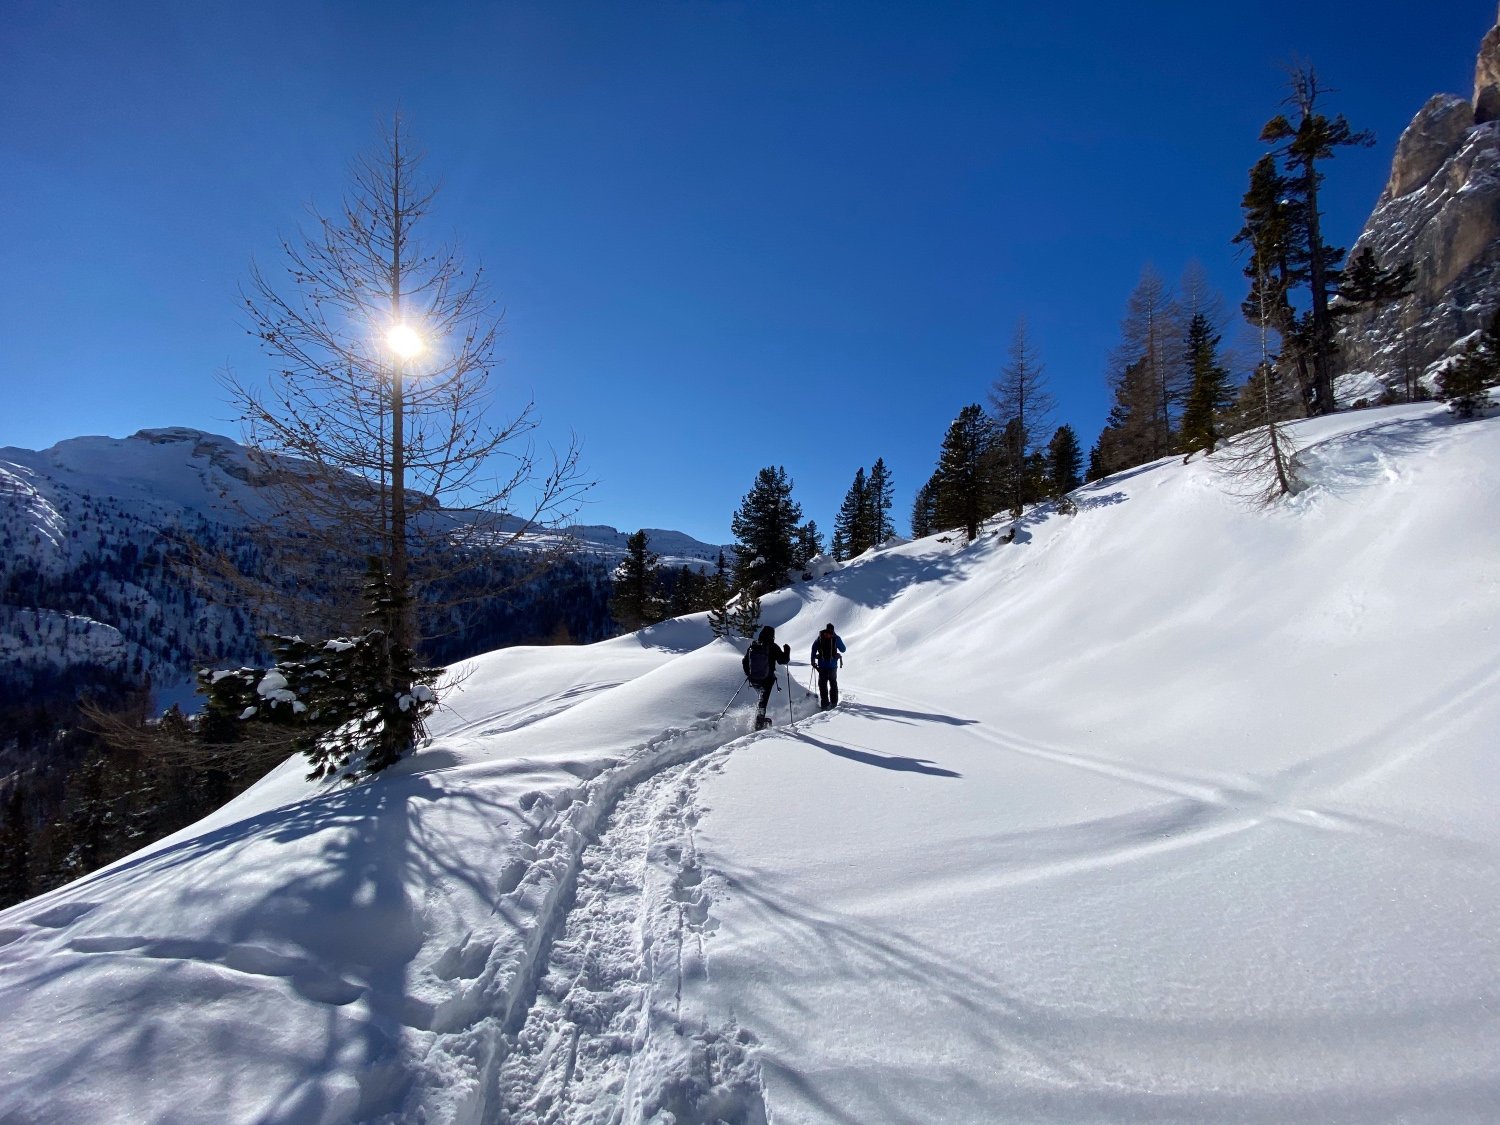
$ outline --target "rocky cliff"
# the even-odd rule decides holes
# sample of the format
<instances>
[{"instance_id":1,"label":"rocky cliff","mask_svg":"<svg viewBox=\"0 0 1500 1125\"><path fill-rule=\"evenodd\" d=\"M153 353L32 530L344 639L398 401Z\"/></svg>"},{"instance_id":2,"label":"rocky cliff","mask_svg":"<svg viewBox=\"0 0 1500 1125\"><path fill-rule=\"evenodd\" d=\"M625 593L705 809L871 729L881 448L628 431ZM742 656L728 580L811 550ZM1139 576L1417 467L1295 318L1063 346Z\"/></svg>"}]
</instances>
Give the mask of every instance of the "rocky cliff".
<instances>
[{"instance_id":1,"label":"rocky cliff","mask_svg":"<svg viewBox=\"0 0 1500 1125\"><path fill-rule=\"evenodd\" d=\"M1500 307L1500 20L1481 42L1472 99L1438 94L1423 107L1399 139L1388 183L1349 257L1368 247L1384 267L1409 259L1416 269L1412 295L1378 310L1352 315L1337 339L1345 373L1340 396L1346 400L1380 394L1380 385L1400 399L1406 386L1427 379Z\"/></svg>"}]
</instances>

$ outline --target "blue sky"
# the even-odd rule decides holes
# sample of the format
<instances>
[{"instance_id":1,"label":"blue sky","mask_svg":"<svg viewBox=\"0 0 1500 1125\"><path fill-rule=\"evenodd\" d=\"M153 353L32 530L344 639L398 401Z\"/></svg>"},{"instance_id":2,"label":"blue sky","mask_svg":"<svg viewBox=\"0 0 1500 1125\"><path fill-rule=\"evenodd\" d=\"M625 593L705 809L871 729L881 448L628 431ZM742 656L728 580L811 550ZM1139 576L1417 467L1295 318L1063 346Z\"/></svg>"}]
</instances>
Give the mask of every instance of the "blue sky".
<instances>
[{"instance_id":1,"label":"blue sky","mask_svg":"<svg viewBox=\"0 0 1500 1125\"><path fill-rule=\"evenodd\" d=\"M679 0L661 2L125 4L12 1L0 33L4 237L0 239L0 444L40 448L67 437L179 424L239 435L215 371L254 377L270 369L244 332L235 304L252 258L275 267L277 238L341 197L349 159L376 143L381 125L399 105L442 183L434 225L486 269L506 314L496 410L534 395L546 437L580 436L596 487L585 522L676 528L709 540L729 539L729 517L763 465L785 465L805 511L826 532L856 469L884 456L894 475L899 528L957 410L985 397L1022 315L1067 421L1092 445L1110 405L1104 379L1126 299L1148 261L1169 280L1197 259L1234 309L1244 290L1231 240L1260 125L1279 108L1287 59L1308 58L1333 89L1327 106L1377 134L1375 149L1344 154L1328 169L1326 226L1332 240L1351 243L1383 184L1400 130L1433 92L1471 93L1475 48L1496 15L1493 1L1098 5Z\"/></svg>"}]
</instances>

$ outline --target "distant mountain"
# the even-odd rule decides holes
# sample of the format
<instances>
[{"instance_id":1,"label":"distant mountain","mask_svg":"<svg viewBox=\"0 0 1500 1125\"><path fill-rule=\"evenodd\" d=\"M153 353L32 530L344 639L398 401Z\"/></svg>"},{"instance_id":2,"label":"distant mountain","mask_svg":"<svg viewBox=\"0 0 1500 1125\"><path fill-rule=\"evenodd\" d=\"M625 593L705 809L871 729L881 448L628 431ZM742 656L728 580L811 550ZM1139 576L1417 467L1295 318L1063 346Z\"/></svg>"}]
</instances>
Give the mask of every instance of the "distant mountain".
<instances>
[{"instance_id":1,"label":"distant mountain","mask_svg":"<svg viewBox=\"0 0 1500 1125\"><path fill-rule=\"evenodd\" d=\"M248 571L259 556L248 529L249 517L265 509L264 473L245 447L231 438L182 427L143 430L127 438L78 437L39 451L0 447L0 689L6 699L71 701L83 690L112 694L149 680L163 699L183 693L197 665L253 662L262 656L260 641L244 612L211 599L183 574L186 540L227 555ZM576 557L546 579L467 611L428 655L441 663L510 644L547 639L598 640L613 630L608 614L609 575L624 555L626 534L606 525L571 528ZM652 530L650 540L666 566L711 569L721 548L675 531ZM505 560L497 558L481 580L503 588ZM0 705L0 747L8 740L4 708ZM554 532L536 540L550 545L560 538ZM460 523L465 513L449 512Z\"/></svg>"}]
</instances>

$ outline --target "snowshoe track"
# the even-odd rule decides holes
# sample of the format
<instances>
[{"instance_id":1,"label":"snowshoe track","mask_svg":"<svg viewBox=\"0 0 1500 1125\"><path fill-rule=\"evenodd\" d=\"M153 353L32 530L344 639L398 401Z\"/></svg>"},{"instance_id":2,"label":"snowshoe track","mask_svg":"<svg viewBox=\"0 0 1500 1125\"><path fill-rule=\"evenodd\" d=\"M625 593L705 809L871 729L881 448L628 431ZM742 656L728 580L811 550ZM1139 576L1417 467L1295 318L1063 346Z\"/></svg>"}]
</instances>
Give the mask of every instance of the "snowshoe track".
<instances>
[{"instance_id":1,"label":"snowshoe track","mask_svg":"<svg viewBox=\"0 0 1500 1125\"><path fill-rule=\"evenodd\" d=\"M459 987L411 1023L436 1035L419 1068L423 1075L391 1122L515 1123L650 1122L760 1124L766 1121L752 1035L741 1030L683 1026L678 1019L682 982L703 971L702 935L713 927L707 910L713 881L698 864L691 831L698 815L691 799L703 770L723 767L717 752L747 733L736 724L709 720L664 732L614 766L573 788L531 799L520 862L500 873L495 908L489 920L434 960L431 973Z\"/></svg>"}]
</instances>

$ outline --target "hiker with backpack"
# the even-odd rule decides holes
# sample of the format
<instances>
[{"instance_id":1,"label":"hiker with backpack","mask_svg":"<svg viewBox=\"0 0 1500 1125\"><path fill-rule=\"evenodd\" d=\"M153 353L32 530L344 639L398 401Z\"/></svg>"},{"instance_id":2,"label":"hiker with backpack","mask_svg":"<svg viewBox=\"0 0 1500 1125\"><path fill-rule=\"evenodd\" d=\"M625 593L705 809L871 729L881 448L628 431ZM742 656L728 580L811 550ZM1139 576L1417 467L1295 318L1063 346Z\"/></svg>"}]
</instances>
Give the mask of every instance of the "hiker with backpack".
<instances>
[{"instance_id":1,"label":"hiker with backpack","mask_svg":"<svg viewBox=\"0 0 1500 1125\"><path fill-rule=\"evenodd\" d=\"M742 665L747 679L760 693L754 730L760 730L772 725L766 713L771 691L776 684L777 665L790 665L790 645L776 646L774 627L764 626L761 630L756 641L749 646L742 659Z\"/></svg>"},{"instance_id":2,"label":"hiker with backpack","mask_svg":"<svg viewBox=\"0 0 1500 1125\"><path fill-rule=\"evenodd\" d=\"M822 709L827 710L837 705L839 696L837 674L847 646L837 634L831 621L814 639L811 652L811 662L818 672L819 695Z\"/></svg>"}]
</instances>

